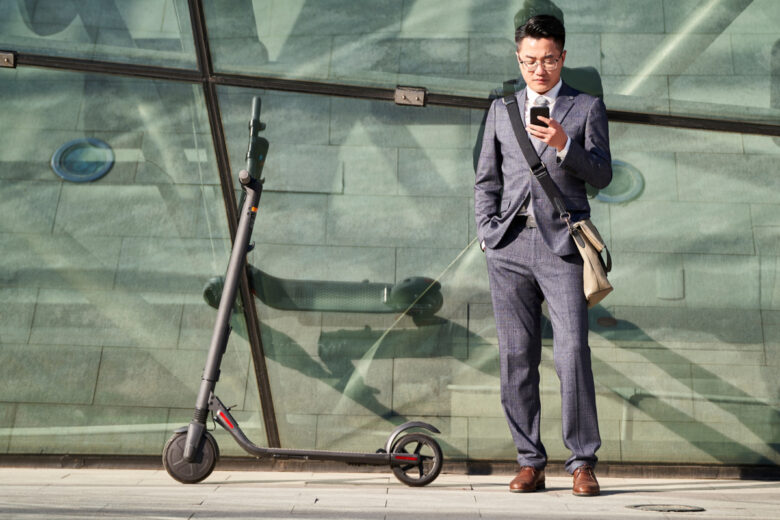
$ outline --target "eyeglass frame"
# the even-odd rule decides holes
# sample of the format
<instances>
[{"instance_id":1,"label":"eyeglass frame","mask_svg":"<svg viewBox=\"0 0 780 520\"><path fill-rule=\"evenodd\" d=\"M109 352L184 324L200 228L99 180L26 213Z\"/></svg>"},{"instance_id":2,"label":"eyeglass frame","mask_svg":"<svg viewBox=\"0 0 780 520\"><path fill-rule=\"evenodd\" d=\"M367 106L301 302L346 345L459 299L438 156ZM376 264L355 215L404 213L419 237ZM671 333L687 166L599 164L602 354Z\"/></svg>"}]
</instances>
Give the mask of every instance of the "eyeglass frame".
<instances>
[{"instance_id":1,"label":"eyeglass frame","mask_svg":"<svg viewBox=\"0 0 780 520\"><path fill-rule=\"evenodd\" d=\"M527 62L521 59L519 52L516 52L517 58L521 66L525 66L525 70L529 72L535 72L541 62L543 69L547 72L552 72L558 69L560 61L563 55L567 51L562 50L558 57L554 60L552 64L554 67L549 69L544 65L544 61L547 57L542 58L541 60L537 60L533 62L533 68L528 68L530 67Z\"/></svg>"}]
</instances>

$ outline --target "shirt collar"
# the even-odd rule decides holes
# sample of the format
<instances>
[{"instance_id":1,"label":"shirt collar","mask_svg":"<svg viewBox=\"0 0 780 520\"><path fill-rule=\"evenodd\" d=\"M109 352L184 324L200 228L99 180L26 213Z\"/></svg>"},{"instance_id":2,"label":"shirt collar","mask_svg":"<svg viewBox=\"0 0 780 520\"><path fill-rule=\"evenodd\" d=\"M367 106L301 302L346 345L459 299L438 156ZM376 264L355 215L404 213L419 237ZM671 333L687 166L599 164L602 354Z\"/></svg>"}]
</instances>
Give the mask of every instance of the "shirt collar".
<instances>
[{"instance_id":1,"label":"shirt collar","mask_svg":"<svg viewBox=\"0 0 780 520\"><path fill-rule=\"evenodd\" d=\"M551 105L554 103L562 86L562 79L560 79L553 88L546 92L543 96L549 100ZM527 100L529 105L533 106L536 100L540 95L528 87L526 87L527 95Z\"/></svg>"}]
</instances>

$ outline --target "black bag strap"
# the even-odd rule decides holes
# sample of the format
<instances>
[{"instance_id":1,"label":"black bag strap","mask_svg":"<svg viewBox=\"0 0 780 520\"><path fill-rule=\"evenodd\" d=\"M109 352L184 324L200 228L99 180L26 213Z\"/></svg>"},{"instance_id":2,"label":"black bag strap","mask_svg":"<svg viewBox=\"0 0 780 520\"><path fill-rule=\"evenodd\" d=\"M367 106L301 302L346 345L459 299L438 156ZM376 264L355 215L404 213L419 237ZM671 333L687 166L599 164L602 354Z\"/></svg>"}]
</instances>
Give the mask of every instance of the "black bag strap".
<instances>
[{"instance_id":1,"label":"black bag strap","mask_svg":"<svg viewBox=\"0 0 780 520\"><path fill-rule=\"evenodd\" d=\"M508 111L510 122L519 145L534 177L538 180L544 191L559 214L562 220L564 220L571 230L570 218L570 214L564 203L562 195L552 179L546 167L540 159L527 134L523 126L519 107L514 93L504 97L503 101Z\"/></svg>"}]
</instances>

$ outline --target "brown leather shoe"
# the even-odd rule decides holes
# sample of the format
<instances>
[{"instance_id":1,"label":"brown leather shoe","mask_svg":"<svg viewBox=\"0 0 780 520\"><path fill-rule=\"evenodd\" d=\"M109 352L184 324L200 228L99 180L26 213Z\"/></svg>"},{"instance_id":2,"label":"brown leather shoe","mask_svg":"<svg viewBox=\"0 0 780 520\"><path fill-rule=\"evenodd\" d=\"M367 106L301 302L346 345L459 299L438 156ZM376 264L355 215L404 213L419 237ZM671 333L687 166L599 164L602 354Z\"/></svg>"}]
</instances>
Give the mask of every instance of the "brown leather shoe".
<instances>
[{"instance_id":1,"label":"brown leather shoe","mask_svg":"<svg viewBox=\"0 0 780 520\"><path fill-rule=\"evenodd\" d=\"M576 468L573 474L573 494L577 496L596 496L600 494L600 487L596 478L592 467L588 465L583 465L577 468Z\"/></svg>"},{"instance_id":2,"label":"brown leather shoe","mask_svg":"<svg viewBox=\"0 0 780 520\"><path fill-rule=\"evenodd\" d=\"M511 492L532 492L545 488L545 475L543 469L538 469L528 466L522 466L520 470L515 478L511 481L509 486Z\"/></svg>"}]
</instances>

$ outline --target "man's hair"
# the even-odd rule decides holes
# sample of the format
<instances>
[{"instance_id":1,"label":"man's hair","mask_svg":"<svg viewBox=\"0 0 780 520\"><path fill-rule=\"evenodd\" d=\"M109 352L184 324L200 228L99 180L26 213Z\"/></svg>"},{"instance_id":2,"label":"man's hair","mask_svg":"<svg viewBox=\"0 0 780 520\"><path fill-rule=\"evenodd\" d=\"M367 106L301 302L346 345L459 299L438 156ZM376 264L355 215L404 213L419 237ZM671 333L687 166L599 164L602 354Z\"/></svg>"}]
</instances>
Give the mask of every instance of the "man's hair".
<instances>
[{"instance_id":1,"label":"man's hair","mask_svg":"<svg viewBox=\"0 0 780 520\"><path fill-rule=\"evenodd\" d=\"M550 38L558 45L560 50L564 50L565 40L565 29L563 23L557 18L551 15L538 15L532 17L524 24L516 29L515 36L515 43L519 46L522 40L527 37L537 39Z\"/></svg>"}]
</instances>

